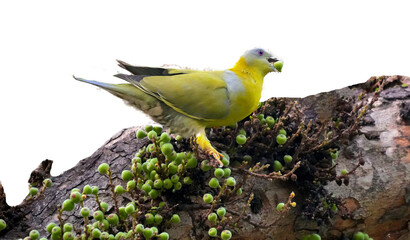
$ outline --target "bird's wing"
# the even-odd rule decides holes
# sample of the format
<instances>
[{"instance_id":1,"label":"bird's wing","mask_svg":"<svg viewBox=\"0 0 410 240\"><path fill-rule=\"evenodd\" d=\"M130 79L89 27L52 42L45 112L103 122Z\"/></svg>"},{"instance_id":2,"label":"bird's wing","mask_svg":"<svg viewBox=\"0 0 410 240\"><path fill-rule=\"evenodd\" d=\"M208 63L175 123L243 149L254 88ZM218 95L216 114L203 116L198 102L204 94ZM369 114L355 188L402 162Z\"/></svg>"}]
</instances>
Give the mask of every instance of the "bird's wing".
<instances>
[{"instance_id":1,"label":"bird's wing","mask_svg":"<svg viewBox=\"0 0 410 240\"><path fill-rule=\"evenodd\" d=\"M136 66L132 65L120 60L117 60L118 64L118 66L125 69L131 73L135 75L154 76L169 76L189 73L198 72L197 70L185 69L179 69L161 68L157 68L141 66Z\"/></svg>"},{"instance_id":2,"label":"bird's wing","mask_svg":"<svg viewBox=\"0 0 410 240\"><path fill-rule=\"evenodd\" d=\"M205 72L207 71L193 71L189 73L166 76L149 76L117 74L116 76L125 80L149 94L164 102L178 112L195 119L209 121L226 117L229 113L230 101L226 83L223 78L223 72L219 71Z\"/></svg>"}]
</instances>

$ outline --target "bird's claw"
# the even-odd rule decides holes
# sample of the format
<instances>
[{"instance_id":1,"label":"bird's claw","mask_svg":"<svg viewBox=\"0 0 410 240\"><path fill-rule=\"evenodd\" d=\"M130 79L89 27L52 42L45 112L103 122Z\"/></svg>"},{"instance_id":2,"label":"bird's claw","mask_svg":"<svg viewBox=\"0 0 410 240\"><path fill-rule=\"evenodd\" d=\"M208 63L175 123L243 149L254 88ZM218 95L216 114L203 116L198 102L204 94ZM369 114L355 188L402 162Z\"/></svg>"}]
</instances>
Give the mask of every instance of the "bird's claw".
<instances>
[{"instance_id":1,"label":"bird's claw","mask_svg":"<svg viewBox=\"0 0 410 240\"><path fill-rule=\"evenodd\" d=\"M219 167L223 166L221 159L224 158L224 155L223 155L216 150L211 144L204 133L201 133L196 136L196 142L201 150L205 152L208 157L210 157L210 165L214 167Z\"/></svg>"},{"instance_id":2,"label":"bird's claw","mask_svg":"<svg viewBox=\"0 0 410 240\"><path fill-rule=\"evenodd\" d=\"M205 152L211 157L210 165L213 166L222 167L223 165L222 161L220 160L225 156L217 151L218 150L212 149L210 149Z\"/></svg>"}]
</instances>

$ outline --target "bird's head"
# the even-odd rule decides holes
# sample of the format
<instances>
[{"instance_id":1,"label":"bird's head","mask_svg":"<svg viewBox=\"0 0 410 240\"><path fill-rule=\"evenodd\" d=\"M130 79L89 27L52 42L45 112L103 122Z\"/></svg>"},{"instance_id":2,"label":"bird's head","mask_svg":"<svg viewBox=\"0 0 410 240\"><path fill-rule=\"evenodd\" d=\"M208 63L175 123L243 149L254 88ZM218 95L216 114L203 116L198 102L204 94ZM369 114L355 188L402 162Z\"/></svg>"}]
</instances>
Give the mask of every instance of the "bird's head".
<instances>
[{"instance_id":1,"label":"bird's head","mask_svg":"<svg viewBox=\"0 0 410 240\"><path fill-rule=\"evenodd\" d=\"M281 70L283 63L277 58L272 55L272 54L265 50L260 48L257 48L246 51L242 57L248 66L258 71L264 75L265 75L270 72L281 72Z\"/></svg>"}]
</instances>

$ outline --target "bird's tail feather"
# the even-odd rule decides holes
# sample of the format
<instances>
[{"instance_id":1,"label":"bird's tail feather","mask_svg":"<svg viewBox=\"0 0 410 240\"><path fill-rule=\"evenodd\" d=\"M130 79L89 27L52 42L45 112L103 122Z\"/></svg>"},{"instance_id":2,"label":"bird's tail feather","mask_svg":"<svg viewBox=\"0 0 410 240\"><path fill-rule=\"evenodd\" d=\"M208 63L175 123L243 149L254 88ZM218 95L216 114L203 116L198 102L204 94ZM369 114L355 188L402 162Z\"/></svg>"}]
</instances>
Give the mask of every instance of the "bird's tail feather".
<instances>
[{"instance_id":1,"label":"bird's tail feather","mask_svg":"<svg viewBox=\"0 0 410 240\"><path fill-rule=\"evenodd\" d=\"M116 85L113 84L105 83L92 80L88 80L86 79L80 78L73 76L73 78L79 81L91 84L99 87L104 89L108 91L112 90L116 90L120 91L120 89L114 86Z\"/></svg>"},{"instance_id":2,"label":"bird's tail feather","mask_svg":"<svg viewBox=\"0 0 410 240\"><path fill-rule=\"evenodd\" d=\"M155 121L165 126L177 129L180 135L187 136L191 136L197 133L197 129L201 129L201 127L197 121L181 114L175 111L170 107L156 98L146 93L137 87L129 83L121 84L112 84L106 83L74 77L76 80L97 86L122 99L129 105L143 112L149 116Z\"/></svg>"},{"instance_id":3,"label":"bird's tail feather","mask_svg":"<svg viewBox=\"0 0 410 240\"><path fill-rule=\"evenodd\" d=\"M112 84L106 83L80 78L73 76L76 80L97 86L122 99L129 105L133 107L146 113L151 109L155 108L158 104L158 100L156 98L149 95L145 93L138 88L131 84L126 83L124 84Z\"/></svg>"}]
</instances>

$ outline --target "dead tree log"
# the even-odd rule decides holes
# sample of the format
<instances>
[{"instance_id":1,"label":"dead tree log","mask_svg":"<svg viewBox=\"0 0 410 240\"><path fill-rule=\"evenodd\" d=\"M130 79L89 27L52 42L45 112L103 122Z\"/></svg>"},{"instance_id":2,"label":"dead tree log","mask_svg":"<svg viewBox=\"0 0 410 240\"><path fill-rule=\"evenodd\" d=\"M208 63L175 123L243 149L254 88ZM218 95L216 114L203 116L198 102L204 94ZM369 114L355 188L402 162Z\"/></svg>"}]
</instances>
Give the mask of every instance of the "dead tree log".
<instances>
[{"instance_id":1,"label":"dead tree log","mask_svg":"<svg viewBox=\"0 0 410 240\"><path fill-rule=\"evenodd\" d=\"M374 93L379 89L372 89L376 77L365 83L300 99L288 99L284 102L293 103L305 126L300 132L307 129L310 122L318 125L326 123L325 119L331 119L338 111L344 99L360 97L372 105L360 121L360 126L348 133L353 136L345 136L344 141L336 142L339 155L336 166L329 166L330 182L319 181L324 176L316 176L318 180L312 179L312 183L326 185L322 188L341 202L335 215L318 217L320 210L327 207L325 203L316 205L317 210L306 207L305 201L309 201L309 195L298 182L303 170L295 170L298 180L290 181L272 180L247 173L244 169L233 172L236 176L247 175L243 184L243 192L252 193L251 204L245 210L243 202L248 201L250 194L244 196L239 200L230 202L229 215L238 220L236 227L233 231L233 239L301 239L305 234L318 233L325 239L350 239L354 232L361 231L366 232L375 240L389 239L404 240L410 239L410 144L410 88L405 85L410 83L410 78L400 76L384 77L383 91L374 98ZM13 239L24 238L32 228L39 230L42 236L49 236L44 229L48 222L58 222L58 207L69 195L72 188L82 189L85 184L98 186L101 192L100 200L109 202L111 212L114 208L110 195L109 183L95 170L100 163L107 162L111 167L114 178L114 183L119 184L122 170L129 168L130 162L140 147L147 144L146 140L140 141L135 137L136 128L129 128L121 131L109 140L91 156L81 161L73 168L58 176L50 176L52 161L46 159L30 176L30 184L41 183L44 178L51 177L54 185L48 189L36 200L28 199L15 207L7 206L3 190L0 184L0 215L7 223L7 228L0 232L0 239ZM201 202L203 192L199 191L197 196L191 194L189 201L179 202L177 208L181 217L181 223L167 230L172 239L207 239L206 228L198 225L202 216L210 209ZM295 201L298 205L285 213L278 213L275 206L280 202L286 201L292 190L296 193ZM76 206L75 210L62 216L79 228L83 221L78 212L80 207ZM357 167L355 171L344 177L339 175L341 169L353 170ZM306 140L305 152L314 151L317 145L309 146ZM90 200L86 205L92 209L98 208L96 202ZM335 144L330 136L325 144ZM301 156L305 153L301 149L294 157ZM264 157L259 157L261 162L270 162ZM348 181L348 185L338 186L343 181ZM325 127L318 132L327 132ZM311 155L320 158L322 154ZM218 139L214 141L218 148ZM295 113L289 112L290 117ZM362 94L365 89L367 94Z\"/></svg>"}]
</instances>

